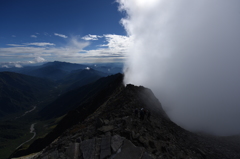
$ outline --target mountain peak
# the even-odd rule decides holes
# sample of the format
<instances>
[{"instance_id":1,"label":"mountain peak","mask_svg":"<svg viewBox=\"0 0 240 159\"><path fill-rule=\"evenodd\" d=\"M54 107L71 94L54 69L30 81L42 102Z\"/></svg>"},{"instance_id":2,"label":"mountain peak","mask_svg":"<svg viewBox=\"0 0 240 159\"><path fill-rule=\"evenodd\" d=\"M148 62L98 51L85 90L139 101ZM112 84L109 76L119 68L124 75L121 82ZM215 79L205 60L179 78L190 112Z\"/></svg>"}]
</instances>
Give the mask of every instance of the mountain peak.
<instances>
[{"instance_id":1,"label":"mountain peak","mask_svg":"<svg viewBox=\"0 0 240 159\"><path fill-rule=\"evenodd\" d=\"M237 150L229 146L226 146L224 142L217 141L212 138L205 138L187 131L178 126L169 119L163 110L160 103L150 90L141 86L127 85L126 87L122 85L115 88L115 91L101 104L98 102L94 102L100 104L96 110L86 118L67 130L59 137L42 151L36 154L34 158L77 158L81 159L94 158L106 159L110 158L114 159L131 158L131 159L176 158L239 158L240 155ZM68 118L74 118L81 115L83 109L89 109L91 104L84 107L76 109ZM142 115L142 111L150 112L150 115ZM101 94L98 98L102 97L104 93L102 91Z\"/></svg>"}]
</instances>

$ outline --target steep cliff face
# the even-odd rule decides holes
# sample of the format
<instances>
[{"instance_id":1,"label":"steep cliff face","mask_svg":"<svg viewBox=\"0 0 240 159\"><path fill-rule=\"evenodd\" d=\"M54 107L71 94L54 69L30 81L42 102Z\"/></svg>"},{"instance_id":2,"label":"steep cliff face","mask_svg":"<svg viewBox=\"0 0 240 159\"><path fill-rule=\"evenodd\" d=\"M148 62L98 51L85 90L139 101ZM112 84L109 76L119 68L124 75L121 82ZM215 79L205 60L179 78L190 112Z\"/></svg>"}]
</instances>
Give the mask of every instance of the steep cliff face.
<instances>
[{"instance_id":1,"label":"steep cliff face","mask_svg":"<svg viewBox=\"0 0 240 159\"><path fill-rule=\"evenodd\" d=\"M163 110L159 101L154 96L151 90L142 87L138 87L131 85L123 86L121 83L114 91L94 112L82 121L78 121L75 125L68 129L60 136L40 152L33 155L29 158L39 159L56 158L85 159L98 158L103 159L107 158L116 159L136 159L167 158L231 158L240 158L239 145L228 143L228 145L224 142L220 141L215 138L208 137L208 138L197 135L187 131L178 126L169 119ZM146 112L150 112L150 116L145 115L141 116L142 112L139 110L143 108Z\"/></svg>"}]
</instances>

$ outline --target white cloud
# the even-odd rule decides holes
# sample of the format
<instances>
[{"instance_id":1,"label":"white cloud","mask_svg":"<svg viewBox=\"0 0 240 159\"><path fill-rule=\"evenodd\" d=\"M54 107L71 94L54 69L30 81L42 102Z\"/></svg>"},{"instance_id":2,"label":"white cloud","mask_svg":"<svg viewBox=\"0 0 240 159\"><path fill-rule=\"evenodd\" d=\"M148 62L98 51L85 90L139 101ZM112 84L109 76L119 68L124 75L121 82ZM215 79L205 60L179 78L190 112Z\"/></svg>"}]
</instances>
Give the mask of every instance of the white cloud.
<instances>
[{"instance_id":1,"label":"white cloud","mask_svg":"<svg viewBox=\"0 0 240 159\"><path fill-rule=\"evenodd\" d=\"M48 36L50 35L46 32L44 32L45 37L46 36Z\"/></svg>"},{"instance_id":2,"label":"white cloud","mask_svg":"<svg viewBox=\"0 0 240 159\"><path fill-rule=\"evenodd\" d=\"M98 38L102 38L104 36L95 35L87 34L89 35L85 35L85 36L81 38L84 40L88 40L86 41L91 40L98 40Z\"/></svg>"},{"instance_id":3,"label":"white cloud","mask_svg":"<svg viewBox=\"0 0 240 159\"><path fill-rule=\"evenodd\" d=\"M26 45L14 44L6 44L9 46L17 47L21 46L25 46Z\"/></svg>"},{"instance_id":4,"label":"white cloud","mask_svg":"<svg viewBox=\"0 0 240 159\"><path fill-rule=\"evenodd\" d=\"M20 68L24 67L23 66L19 64L15 64L15 67Z\"/></svg>"},{"instance_id":5,"label":"white cloud","mask_svg":"<svg viewBox=\"0 0 240 159\"><path fill-rule=\"evenodd\" d=\"M8 62L4 62L0 63L0 67L3 68L9 68L16 67L20 68L27 65L32 64L41 63L46 61L45 59L39 56L35 57L33 60L27 61L20 61Z\"/></svg>"},{"instance_id":6,"label":"white cloud","mask_svg":"<svg viewBox=\"0 0 240 159\"><path fill-rule=\"evenodd\" d=\"M0 58L15 58L19 59L30 58L36 58L40 57L45 59L49 61L50 60L56 60L56 59L60 60L76 62L106 62L123 61L126 56L126 52L131 42L130 38L126 36L111 34L107 34L102 36L96 35L99 37L105 38L105 44L94 47L94 49L89 49L91 47L90 43L89 41L85 41L78 37L72 37L65 46L57 47L55 44L47 42L26 43L20 44L7 44L12 47L0 48ZM88 49L85 49L88 46L90 46ZM35 60L30 60L33 61Z\"/></svg>"},{"instance_id":7,"label":"white cloud","mask_svg":"<svg viewBox=\"0 0 240 159\"><path fill-rule=\"evenodd\" d=\"M3 65L0 67L5 68L9 68L9 66L7 65Z\"/></svg>"},{"instance_id":8,"label":"white cloud","mask_svg":"<svg viewBox=\"0 0 240 159\"><path fill-rule=\"evenodd\" d=\"M240 64L240 31L239 10L240 0L182 0L178 1L164 0L117 0L120 5L120 9L126 12L127 16L122 21L127 33L133 37L133 41L128 55L129 57L126 64L128 68L125 74L125 82L139 85L143 85L152 89L161 102L164 108L172 120L181 126L193 131L205 131L219 135L240 134L240 128L239 124L240 118L240 100L239 96L240 92L240 76L239 72Z\"/></svg>"},{"instance_id":9,"label":"white cloud","mask_svg":"<svg viewBox=\"0 0 240 159\"><path fill-rule=\"evenodd\" d=\"M36 38L38 37L36 35L32 35L29 37Z\"/></svg>"},{"instance_id":10,"label":"white cloud","mask_svg":"<svg viewBox=\"0 0 240 159\"><path fill-rule=\"evenodd\" d=\"M12 35L12 37L16 37L16 35Z\"/></svg>"},{"instance_id":11,"label":"white cloud","mask_svg":"<svg viewBox=\"0 0 240 159\"><path fill-rule=\"evenodd\" d=\"M107 44L99 45L103 47L107 47L111 50L115 52L125 52L125 54L128 50L132 42L132 38L127 36L120 35L110 34L107 34L103 35L105 38L107 42Z\"/></svg>"},{"instance_id":12,"label":"white cloud","mask_svg":"<svg viewBox=\"0 0 240 159\"><path fill-rule=\"evenodd\" d=\"M64 38L68 38L68 36L62 34L54 33L55 36L58 36Z\"/></svg>"},{"instance_id":13,"label":"white cloud","mask_svg":"<svg viewBox=\"0 0 240 159\"><path fill-rule=\"evenodd\" d=\"M52 46L56 45L53 43L41 42L38 42L34 43L24 43L24 45L31 46L31 45L34 46L32 45L37 46Z\"/></svg>"},{"instance_id":14,"label":"white cloud","mask_svg":"<svg viewBox=\"0 0 240 159\"><path fill-rule=\"evenodd\" d=\"M39 56L37 57L36 57L34 61L37 63L47 61L45 59Z\"/></svg>"}]
</instances>

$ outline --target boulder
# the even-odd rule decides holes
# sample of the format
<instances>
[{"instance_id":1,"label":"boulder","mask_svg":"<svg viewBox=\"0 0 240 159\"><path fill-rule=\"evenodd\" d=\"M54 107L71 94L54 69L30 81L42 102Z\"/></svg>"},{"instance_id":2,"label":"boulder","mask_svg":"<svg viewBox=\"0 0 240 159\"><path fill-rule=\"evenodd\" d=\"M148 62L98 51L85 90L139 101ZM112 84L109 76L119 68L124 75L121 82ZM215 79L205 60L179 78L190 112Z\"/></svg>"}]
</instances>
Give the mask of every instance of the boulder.
<instances>
[{"instance_id":1,"label":"boulder","mask_svg":"<svg viewBox=\"0 0 240 159\"><path fill-rule=\"evenodd\" d=\"M116 153L121 146L122 146L124 138L118 135L114 135L111 139L111 147L114 153Z\"/></svg>"},{"instance_id":2,"label":"boulder","mask_svg":"<svg viewBox=\"0 0 240 159\"><path fill-rule=\"evenodd\" d=\"M95 151L95 138L91 139L89 139L82 142L80 147L83 154L83 158L86 159L94 159Z\"/></svg>"},{"instance_id":3,"label":"boulder","mask_svg":"<svg viewBox=\"0 0 240 159\"><path fill-rule=\"evenodd\" d=\"M121 152L117 153L114 157L114 159L140 159L143 153L144 149L139 147L137 147L130 141L126 139L125 138L123 146L121 148Z\"/></svg>"}]
</instances>

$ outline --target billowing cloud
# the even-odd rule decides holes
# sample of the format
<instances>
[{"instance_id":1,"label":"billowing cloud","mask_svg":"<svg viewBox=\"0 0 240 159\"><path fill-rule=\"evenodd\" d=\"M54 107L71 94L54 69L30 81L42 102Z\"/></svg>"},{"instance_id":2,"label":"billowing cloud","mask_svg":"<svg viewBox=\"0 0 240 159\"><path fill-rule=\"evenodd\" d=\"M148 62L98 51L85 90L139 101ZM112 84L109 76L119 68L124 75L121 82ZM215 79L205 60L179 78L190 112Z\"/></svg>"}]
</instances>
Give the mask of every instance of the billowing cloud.
<instances>
[{"instance_id":1,"label":"billowing cloud","mask_svg":"<svg viewBox=\"0 0 240 159\"><path fill-rule=\"evenodd\" d=\"M60 37L64 38L68 38L68 36L62 34L54 33L54 35Z\"/></svg>"},{"instance_id":2,"label":"billowing cloud","mask_svg":"<svg viewBox=\"0 0 240 159\"><path fill-rule=\"evenodd\" d=\"M83 40L98 40L98 39L103 37L104 36L94 35L89 34L82 37Z\"/></svg>"},{"instance_id":3,"label":"billowing cloud","mask_svg":"<svg viewBox=\"0 0 240 159\"><path fill-rule=\"evenodd\" d=\"M113 51L114 49L115 51L113 52L120 52L124 53L128 52L129 46L131 45L132 41L132 39L130 37L121 35L110 34L107 34L103 35L105 38L107 42L107 44L103 44L99 46L105 47L109 47L108 48Z\"/></svg>"},{"instance_id":4,"label":"billowing cloud","mask_svg":"<svg viewBox=\"0 0 240 159\"><path fill-rule=\"evenodd\" d=\"M120 5L119 9L126 12L127 16L121 21L129 35L133 41L130 46L129 57L126 65L125 82L150 87L158 97L167 113L174 122L189 130L196 131L204 131L221 135L240 133L240 128L239 124L240 118L240 75L239 71L240 65L240 32L239 9L240 1L236 0L200 0L183 0L179 1L159 0L150 0L146 1L134 0L117 0Z\"/></svg>"},{"instance_id":5,"label":"billowing cloud","mask_svg":"<svg viewBox=\"0 0 240 159\"><path fill-rule=\"evenodd\" d=\"M29 37L36 38L38 37L36 35L32 35Z\"/></svg>"}]
</instances>

